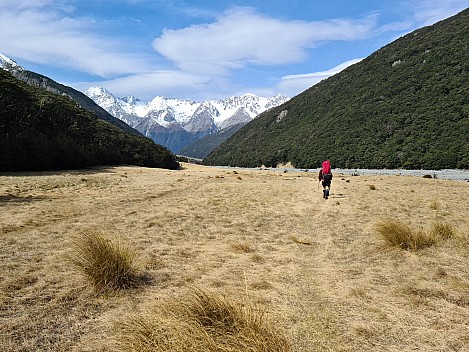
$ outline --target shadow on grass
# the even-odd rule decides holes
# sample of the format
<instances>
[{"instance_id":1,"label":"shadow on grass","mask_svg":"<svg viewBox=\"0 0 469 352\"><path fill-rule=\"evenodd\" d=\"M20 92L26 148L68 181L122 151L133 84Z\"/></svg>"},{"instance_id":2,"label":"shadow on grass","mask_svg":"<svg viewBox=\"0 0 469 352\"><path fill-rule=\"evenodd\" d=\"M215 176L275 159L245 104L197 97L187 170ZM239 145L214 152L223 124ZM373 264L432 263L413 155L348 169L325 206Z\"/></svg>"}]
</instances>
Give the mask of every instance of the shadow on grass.
<instances>
[{"instance_id":1,"label":"shadow on grass","mask_svg":"<svg viewBox=\"0 0 469 352\"><path fill-rule=\"evenodd\" d=\"M18 196L10 194L5 194L7 195L0 195L0 205L2 205L2 203L29 203L35 201L43 201L47 199L47 197L43 196L32 196L30 195L22 197L23 196Z\"/></svg>"},{"instance_id":2,"label":"shadow on grass","mask_svg":"<svg viewBox=\"0 0 469 352\"><path fill-rule=\"evenodd\" d=\"M81 169L71 170L59 170L37 171L15 171L17 172L9 171L0 171L0 176L13 177L22 177L45 176L70 175L86 175L104 173L115 173L114 168L121 166L130 167L138 167L131 165L112 165L110 166L100 166Z\"/></svg>"}]
</instances>

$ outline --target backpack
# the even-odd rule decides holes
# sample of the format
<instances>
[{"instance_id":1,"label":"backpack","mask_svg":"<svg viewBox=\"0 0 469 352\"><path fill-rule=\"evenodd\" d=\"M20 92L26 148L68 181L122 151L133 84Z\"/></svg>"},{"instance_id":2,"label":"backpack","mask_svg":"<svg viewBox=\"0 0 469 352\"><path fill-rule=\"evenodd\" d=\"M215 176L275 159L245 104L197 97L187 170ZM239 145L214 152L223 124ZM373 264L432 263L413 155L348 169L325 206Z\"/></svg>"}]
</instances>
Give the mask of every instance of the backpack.
<instances>
[{"instance_id":1,"label":"backpack","mask_svg":"<svg viewBox=\"0 0 469 352\"><path fill-rule=\"evenodd\" d=\"M322 174L324 175L331 174L331 165L329 160L324 160L322 164Z\"/></svg>"}]
</instances>

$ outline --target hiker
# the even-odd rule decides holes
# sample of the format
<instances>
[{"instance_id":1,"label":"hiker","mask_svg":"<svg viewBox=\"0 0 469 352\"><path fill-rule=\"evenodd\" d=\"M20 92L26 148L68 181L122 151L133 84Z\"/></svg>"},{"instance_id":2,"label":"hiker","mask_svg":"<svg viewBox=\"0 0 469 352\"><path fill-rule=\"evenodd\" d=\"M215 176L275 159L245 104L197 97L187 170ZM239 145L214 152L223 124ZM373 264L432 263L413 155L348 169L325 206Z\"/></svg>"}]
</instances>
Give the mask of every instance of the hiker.
<instances>
[{"instance_id":1,"label":"hiker","mask_svg":"<svg viewBox=\"0 0 469 352\"><path fill-rule=\"evenodd\" d=\"M322 181L323 191L323 198L328 199L331 186L331 181L333 176L331 170L331 166L330 162L327 158L322 164L322 167L319 172L319 178L318 176L319 181Z\"/></svg>"}]
</instances>

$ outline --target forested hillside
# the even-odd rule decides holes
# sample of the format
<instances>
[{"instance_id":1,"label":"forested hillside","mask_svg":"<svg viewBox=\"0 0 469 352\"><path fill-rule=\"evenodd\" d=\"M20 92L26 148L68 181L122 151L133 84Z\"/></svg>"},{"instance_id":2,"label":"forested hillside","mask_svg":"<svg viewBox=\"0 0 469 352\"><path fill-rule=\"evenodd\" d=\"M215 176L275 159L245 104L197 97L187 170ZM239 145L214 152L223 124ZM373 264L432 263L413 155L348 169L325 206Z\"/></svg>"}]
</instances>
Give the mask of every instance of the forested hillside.
<instances>
[{"instance_id":1,"label":"forested hillside","mask_svg":"<svg viewBox=\"0 0 469 352\"><path fill-rule=\"evenodd\" d=\"M312 87L284 104L262 114L239 131L208 156L204 162L211 165L254 166L266 165L271 166L290 161L295 166L301 168L316 168L325 157L331 159L334 167L349 168L397 168L416 169L469 168L469 8L455 16L431 26L414 31L377 51L364 60L329 78Z\"/></svg>"},{"instance_id":2,"label":"forested hillside","mask_svg":"<svg viewBox=\"0 0 469 352\"><path fill-rule=\"evenodd\" d=\"M131 134L141 135L138 131L128 125L119 119L113 116L99 106L91 99L81 92L71 87L59 83L43 75L27 70L20 66L19 67L15 62L14 65L5 64L3 68L8 71L14 76L30 85L48 90L53 93L60 95L66 95L79 104L79 106L96 114L99 118L112 124Z\"/></svg>"},{"instance_id":3,"label":"forested hillside","mask_svg":"<svg viewBox=\"0 0 469 352\"><path fill-rule=\"evenodd\" d=\"M127 164L174 169L179 166L174 155L165 148L142 136L128 133L98 118L95 113L80 108L77 103L66 96L61 96L36 87L30 86L14 77L8 71L0 70L0 171L48 170L63 169L72 169L98 165Z\"/></svg>"},{"instance_id":4,"label":"forested hillside","mask_svg":"<svg viewBox=\"0 0 469 352\"><path fill-rule=\"evenodd\" d=\"M246 123L241 123L219 131L214 132L186 146L177 152L178 154L195 158L199 158L202 159L209 155L211 151L215 149L219 145L227 139L242 127Z\"/></svg>"}]
</instances>

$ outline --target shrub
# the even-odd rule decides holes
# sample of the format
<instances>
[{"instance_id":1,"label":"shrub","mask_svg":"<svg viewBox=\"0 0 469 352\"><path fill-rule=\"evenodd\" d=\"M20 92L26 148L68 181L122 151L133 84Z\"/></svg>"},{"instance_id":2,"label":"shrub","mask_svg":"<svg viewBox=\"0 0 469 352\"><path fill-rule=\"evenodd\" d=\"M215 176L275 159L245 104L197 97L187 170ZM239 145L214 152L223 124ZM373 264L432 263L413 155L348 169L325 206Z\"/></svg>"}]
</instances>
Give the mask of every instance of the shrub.
<instances>
[{"instance_id":1,"label":"shrub","mask_svg":"<svg viewBox=\"0 0 469 352\"><path fill-rule=\"evenodd\" d=\"M386 219L376 225L376 229L387 243L393 246L399 247L406 250L415 251L432 246L443 240L453 237L455 231L449 224L439 221L432 224L430 231L426 232L420 229L414 229L399 221L392 219Z\"/></svg>"},{"instance_id":2,"label":"shrub","mask_svg":"<svg viewBox=\"0 0 469 352\"><path fill-rule=\"evenodd\" d=\"M194 352L213 352L223 351L227 352L244 351L270 352L274 351L279 352L292 350L282 331L267 319L265 312L252 304L231 299L222 294L203 291L195 288L188 295L163 301L155 301L146 309L140 312L128 314L122 321L116 322L117 333L115 343L117 351L134 351L142 352L157 351Z\"/></svg>"},{"instance_id":3,"label":"shrub","mask_svg":"<svg viewBox=\"0 0 469 352\"><path fill-rule=\"evenodd\" d=\"M112 241L103 234L96 231L85 231L73 241L73 249L71 257L72 263L81 274L92 283L96 289L102 291L123 289L133 287L138 283L137 269L135 263L136 255L135 251L122 241Z\"/></svg>"}]
</instances>

